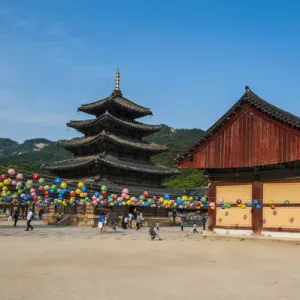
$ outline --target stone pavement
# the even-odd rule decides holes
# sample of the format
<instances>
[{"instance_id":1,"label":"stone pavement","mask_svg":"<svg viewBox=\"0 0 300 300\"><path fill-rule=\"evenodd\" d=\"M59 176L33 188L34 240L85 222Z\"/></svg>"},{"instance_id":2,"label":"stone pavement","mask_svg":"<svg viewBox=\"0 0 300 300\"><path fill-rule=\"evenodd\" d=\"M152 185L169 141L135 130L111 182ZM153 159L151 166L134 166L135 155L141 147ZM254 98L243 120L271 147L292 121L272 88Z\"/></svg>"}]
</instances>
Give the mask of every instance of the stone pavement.
<instances>
[{"instance_id":1,"label":"stone pavement","mask_svg":"<svg viewBox=\"0 0 300 300\"><path fill-rule=\"evenodd\" d=\"M64 226L51 226L43 224L41 221L32 221L33 231L25 231L26 227L26 220L20 220L17 225L17 227L13 227L13 223L9 223L6 221L0 221L0 237L3 236L59 236L57 237L66 236L99 236L98 228ZM211 231L207 231L201 232L198 227L199 234L192 234L192 227L185 227L183 232L180 231L180 227L161 227L157 233L164 238L170 237L175 235L178 236L192 238L208 238L213 240L222 239L238 239L242 241L245 240L255 240L285 242L290 242L300 245L300 239L292 238L286 238L270 237L259 235L244 236L242 235L218 235ZM119 227L115 233L110 227L103 235L113 236L111 235L122 236L144 236L148 235L148 228L143 228L138 231L134 229L130 230L124 230Z\"/></svg>"}]
</instances>

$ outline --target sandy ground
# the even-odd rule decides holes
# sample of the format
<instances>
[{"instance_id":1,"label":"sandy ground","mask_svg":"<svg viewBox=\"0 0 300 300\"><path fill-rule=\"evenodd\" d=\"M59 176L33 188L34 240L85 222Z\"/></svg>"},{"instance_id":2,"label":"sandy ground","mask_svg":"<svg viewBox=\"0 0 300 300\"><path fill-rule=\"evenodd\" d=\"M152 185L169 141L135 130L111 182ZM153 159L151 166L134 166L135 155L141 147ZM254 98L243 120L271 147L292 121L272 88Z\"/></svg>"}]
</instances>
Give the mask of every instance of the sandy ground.
<instances>
[{"instance_id":1,"label":"sandy ground","mask_svg":"<svg viewBox=\"0 0 300 300\"><path fill-rule=\"evenodd\" d=\"M126 300L139 299L143 300L154 299L194 299L227 300L262 299L266 300L287 299L300 299L299 271L300 259L300 247L295 243L210 237L205 239L202 235L193 235L189 232L167 231L161 230L162 241L150 241L146 231L109 233L100 236L95 229L77 229L65 228L59 229L37 228L32 233L21 230L2 230L0 237L0 300L43 299L103 299Z\"/></svg>"}]
</instances>

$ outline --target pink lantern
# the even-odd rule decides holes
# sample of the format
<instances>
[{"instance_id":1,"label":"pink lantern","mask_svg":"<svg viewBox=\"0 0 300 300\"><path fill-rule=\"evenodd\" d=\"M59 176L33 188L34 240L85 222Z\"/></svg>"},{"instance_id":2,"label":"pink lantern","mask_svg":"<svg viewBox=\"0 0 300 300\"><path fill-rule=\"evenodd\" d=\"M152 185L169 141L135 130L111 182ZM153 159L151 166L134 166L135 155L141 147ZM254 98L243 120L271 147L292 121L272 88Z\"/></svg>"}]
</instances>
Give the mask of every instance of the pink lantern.
<instances>
[{"instance_id":1,"label":"pink lantern","mask_svg":"<svg viewBox=\"0 0 300 300\"><path fill-rule=\"evenodd\" d=\"M32 193L36 192L35 191L35 189L33 188L29 191Z\"/></svg>"},{"instance_id":2,"label":"pink lantern","mask_svg":"<svg viewBox=\"0 0 300 300\"><path fill-rule=\"evenodd\" d=\"M15 186L17 185L17 181L15 180L14 180L10 183Z\"/></svg>"},{"instance_id":3,"label":"pink lantern","mask_svg":"<svg viewBox=\"0 0 300 300\"><path fill-rule=\"evenodd\" d=\"M158 197L154 196L151 198L155 201L158 199L156 198Z\"/></svg>"},{"instance_id":4,"label":"pink lantern","mask_svg":"<svg viewBox=\"0 0 300 300\"><path fill-rule=\"evenodd\" d=\"M35 191L34 193L33 191L31 194L32 197L35 197L36 195Z\"/></svg>"},{"instance_id":5,"label":"pink lantern","mask_svg":"<svg viewBox=\"0 0 300 300\"><path fill-rule=\"evenodd\" d=\"M17 172L13 169L9 169L8 172L8 173L10 176L14 176L16 173Z\"/></svg>"},{"instance_id":6,"label":"pink lantern","mask_svg":"<svg viewBox=\"0 0 300 300\"><path fill-rule=\"evenodd\" d=\"M92 196L92 200L94 201L98 198L96 196Z\"/></svg>"},{"instance_id":7,"label":"pink lantern","mask_svg":"<svg viewBox=\"0 0 300 300\"><path fill-rule=\"evenodd\" d=\"M16 177L18 180L22 180L23 178L23 174L19 173L16 175Z\"/></svg>"},{"instance_id":8,"label":"pink lantern","mask_svg":"<svg viewBox=\"0 0 300 300\"><path fill-rule=\"evenodd\" d=\"M45 190L44 189L44 187L43 186L39 186L38 190L41 191Z\"/></svg>"},{"instance_id":9,"label":"pink lantern","mask_svg":"<svg viewBox=\"0 0 300 300\"><path fill-rule=\"evenodd\" d=\"M214 202L210 202L209 205L210 207L215 206L215 203Z\"/></svg>"},{"instance_id":10,"label":"pink lantern","mask_svg":"<svg viewBox=\"0 0 300 300\"><path fill-rule=\"evenodd\" d=\"M224 202L224 198L220 198L219 201L222 205Z\"/></svg>"},{"instance_id":11,"label":"pink lantern","mask_svg":"<svg viewBox=\"0 0 300 300\"><path fill-rule=\"evenodd\" d=\"M126 193L122 193L121 197L122 196L124 198L128 197L127 196L127 194Z\"/></svg>"},{"instance_id":12,"label":"pink lantern","mask_svg":"<svg viewBox=\"0 0 300 300\"><path fill-rule=\"evenodd\" d=\"M29 185L33 185L33 181L32 180L28 180L27 183Z\"/></svg>"},{"instance_id":13,"label":"pink lantern","mask_svg":"<svg viewBox=\"0 0 300 300\"><path fill-rule=\"evenodd\" d=\"M25 194L21 194L21 198L24 198L25 196Z\"/></svg>"},{"instance_id":14,"label":"pink lantern","mask_svg":"<svg viewBox=\"0 0 300 300\"><path fill-rule=\"evenodd\" d=\"M125 188L125 189L122 190L122 193L127 195L129 192L129 190ZM126 196L125 195L125 197L126 197Z\"/></svg>"},{"instance_id":15,"label":"pink lantern","mask_svg":"<svg viewBox=\"0 0 300 300\"><path fill-rule=\"evenodd\" d=\"M18 187L22 187L22 182L17 182L17 184L16 184Z\"/></svg>"}]
</instances>

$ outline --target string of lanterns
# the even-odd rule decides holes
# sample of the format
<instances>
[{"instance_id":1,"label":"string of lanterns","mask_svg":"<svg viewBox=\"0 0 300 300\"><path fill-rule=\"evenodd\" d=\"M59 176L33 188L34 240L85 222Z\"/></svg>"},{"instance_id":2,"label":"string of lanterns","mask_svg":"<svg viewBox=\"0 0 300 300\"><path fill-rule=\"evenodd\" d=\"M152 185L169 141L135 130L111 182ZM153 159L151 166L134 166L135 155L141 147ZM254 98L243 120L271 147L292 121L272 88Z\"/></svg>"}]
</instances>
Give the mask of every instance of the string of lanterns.
<instances>
[{"instance_id":1,"label":"string of lanterns","mask_svg":"<svg viewBox=\"0 0 300 300\"><path fill-rule=\"evenodd\" d=\"M61 178L51 178L53 184L47 183L45 178L35 172L29 180L23 173L18 173L13 169L9 169L6 174L0 175L0 202L5 203L9 203L15 205L43 205L52 203L56 206L60 205L65 206L85 205L90 206L107 206L111 207L116 206L143 206L148 207L188 209L189 208L199 209L203 207L209 208L213 210L219 207L222 209L227 209L231 208L233 204L225 202L223 198L219 199L219 204L209 201L207 197L191 196L184 195L173 200L168 193L160 197L149 195L149 191L145 191L140 195L136 197L129 194L129 190L125 188L121 191L120 195L114 194L109 194L107 186L102 185L99 192L87 187L84 182L79 182L75 185L69 184ZM258 200L253 200L245 203L240 199L236 199L236 206L244 209L247 207L253 207L256 209L261 209L261 205ZM276 209L275 203L271 200L267 202L271 209ZM289 205L289 200L285 200L283 205Z\"/></svg>"}]
</instances>

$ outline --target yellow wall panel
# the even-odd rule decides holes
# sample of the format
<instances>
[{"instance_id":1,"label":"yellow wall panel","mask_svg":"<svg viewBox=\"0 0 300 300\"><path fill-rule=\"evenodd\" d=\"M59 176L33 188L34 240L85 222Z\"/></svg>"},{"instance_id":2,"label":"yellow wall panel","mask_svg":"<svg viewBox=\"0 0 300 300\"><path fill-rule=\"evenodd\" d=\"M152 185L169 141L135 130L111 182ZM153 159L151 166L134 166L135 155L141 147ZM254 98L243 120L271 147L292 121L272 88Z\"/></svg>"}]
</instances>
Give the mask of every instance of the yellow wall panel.
<instances>
[{"instance_id":1,"label":"yellow wall panel","mask_svg":"<svg viewBox=\"0 0 300 300\"><path fill-rule=\"evenodd\" d=\"M300 203L300 183L264 183L263 186L263 197L264 203L268 203L269 199L274 201L274 203L279 203L283 204L285 200L289 200L291 204L292 203Z\"/></svg>"},{"instance_id":2,"label":"yellow wall panel","mask_svg":"<svg viewBox=\"0 0 300 300\"><path fill-rule=\"evenodd\" d=\"M263 212L263 227L284 228L299 228L300 230L300 207L280 207L275 210L273 210L267 207L264 207Z\"/></svg>"},{"instance_id":3,"label":"yellow wall panel","mask_svg":"<svg viewBox=\"0 0 300 300\"><path fill-rule=\"evenodd\" d=\"M252 201L252 184L248 184L250 185L242 185L222 186L217 186L216 189L216 193L217 203L219 203L220 198L223 198L225 202L230 203L236 203L236 199L241 199L244 203L247 202Z\"/></svg>"},{"instance_id":4,"label":"yellow wall panel","mask_svg":"<svg viewBox=\"0 0 300 300\"><path fill-rule=\"evenodd\" d=\"M230 226L247 227L252 226L252 219L251 208L248 208L248 207L244 209L236 207L233 207L229 209L225 209L217 208L216 211L216 225L219 226Z\"/></svg>"}]
</instances>

